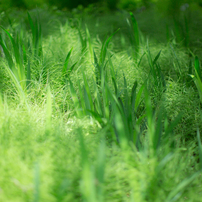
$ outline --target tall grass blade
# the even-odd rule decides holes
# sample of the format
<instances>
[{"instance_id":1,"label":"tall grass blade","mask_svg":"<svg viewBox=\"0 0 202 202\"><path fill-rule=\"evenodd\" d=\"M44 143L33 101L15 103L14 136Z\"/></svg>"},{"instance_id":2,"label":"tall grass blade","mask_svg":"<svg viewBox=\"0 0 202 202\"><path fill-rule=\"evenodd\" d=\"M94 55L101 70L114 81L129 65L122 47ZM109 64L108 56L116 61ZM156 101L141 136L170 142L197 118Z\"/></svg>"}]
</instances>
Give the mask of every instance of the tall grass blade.
<instances>
[{"instance_id":1,"label":"tall grass blade","mask_svg":"<svg viewBox=\"0 0 202 202\"><path fill-rule=\"evenodd\" d=\"M94 90L94 102L95 112L98 112L102 117L104 114L104 110L102 106L103 106L102 104L100 92L96 83L94 79L93 78Z\"/></svg>"},{"instance_id":2,"label":"tall grass blade","mask_svg":"<svg viewBox=\"0 0 202 202\"><path fill-rule=\"evenodd\" d=\"M120 28L117 30L112 34L111 34L109 38L103 42L100 54L100 59L99 64L101 67L101 64L103 68L104 66L104 62L106 57L107 51L108 46L111 39L120 29Z\"/></svg>"},{"instance_id":3,"label":"tall grass blade","mask_svg":"<svg viewBox=\"0 0 202 202\"><path fill-rule=\"evenodd\" d=\"M136 57L138 56L140 47L140 43L139 28L137 22L132 12L130 12L131 19L132 23L133 33L134 40L135 56Z\"/></svg>"},{"instance_id":4,"label":"tall grass blade","mask_svg":"<svg viewBox=\"0 0 202 202\"><path fill-rule=\"evenodd\" d=\"M114 86L115 92L116 97L118 94L118 90L115 78L113 77L112 76L112 81Z\"/></svg>"},{"instance_id":5,"label":"tall grass blade","mask_svg":"<svg viewBox=\"0 0 202 202\"><path fill-rule=\"evenodd\" d=\"M96 200L96 190L94 184L94 171L90 168L89 155L84 141L82 129L80 128L78 128L78 132L80 145L81 166L82 170L82 176L81 187L81 191L85 202L86 201L91 202L95 202Z\"/></svg>"},{"instance_id":6,"label":"tall grass blade","mask_svg":"<svg viewBox=\"0 0 202 202\"><path fill-rule=\"evenodd\" d=\"M146 52L144 52L141 56L138 62L137 66L139 67L143 58L146 54Z\"/></svg>"},{"instance_id":7,"label":"tall grass blade","mask_svg":"<svg viewBox=\"0 0 202 202\"><path fill-rule=\"evenodd\" d=\"M125 75L123 75L124 81L124 100L125 104L124 109L125 107L126 118L128 116L128 112L132 111L129 109L129 99L128 92L127 87L128 89L126 79L125 80Z\"/></svg>"},{"instance_id":8,"label":"tall grass blade","mask_svg":"<svg viewBox=\"0 0 202 202\"><path fill-rule=\"evenodd\" d=\"M159 111L156 116L157 118L157 120L155 132L153 139L153 147L155 154L156 154L159 147L160 147L162 135L163 135L163 125L164 115L165 117L164 113L163 108L160 108Z\"/></svg>"},{"instance_id":9,"label":"tall grass blade","mask_svg":"<svg viewBox=\"0 0 202 202\"><path fill-rule=\"evenodd\" d=\"M132 113L133 117L132 115L132 120L134 123L135 120L134 113L136 113L135 110L135 105L137 93L137 81L135 81L133 87L132 86L131 97L131 101Z\"/></svg>"},{"instance_id":10,"label":"tall grass blade","mask_svg":"<svg viewBox=\"0 0 202 202\"><path fill-rule=\"evenodd\" d=\"M126 132L123 120L122 118L123 118L120 112L117 107L114 107L114 114L115 112L114 118L114 122L115 132L117 137L117 141L119 142L122 149L125 149L127 147L127 143L128 141L126 137Z\"/></svg>"},{"instance_id":11,"label":"tall grass blade","mask_svg":"<svg viewBox=\"0 0 202 202\"><path fill-rule=\"evenodd\" d=\"M187 47L188 49L190 41L189 30L188 18L187 18L185 14L184 18L185 28L185 47Z\"/></svg>"},{"instance_id":12,"label":"tall grass blade","mask_svg":"<svg viewBox=\"0 0 202 202\"><path fill-rule=\"evenodd\" d=\"M199 61L198 57L196 55L195 60L195 65L194 67L195 71L195 75L197 76L191 75L190 75L193 79L197 88L200 98L201 103L202 101L202 86L201 73Z\"/></svg>"},{"instance_id":13,"label":"tall grass blade","mask_svg":"<svg viewBox=\"0 0 202 202\"><path fill-rule=\"evenodd\" d=\"M35 162L34 171L34 189L33 202L39 202L40 200L40 169L38 161L36 164Z\"/></svg>"},{"instance_id":14,"label":"tall grass blade","mask_svg":"<svg viewBox=\"0 0 202 202\"><path fill-rule=\"evenodd\" d=\"M52 100L51 96L52 98L50 86L48 84L47 94L46 109L46 119L47 129L50 129L51 125L52 110Z\"/></svg>"},{"instance_id":15,"label":"tall grass blade","mask_svg":"<svg viewBox=\"0 0 202 202\"><path fill-rule=\"evenodd\" d=\"M71 53L73 49L73 46L68 53L65 60L62 72L64 75L67 71L67 69L70 57Z\"/></svg>"},{"instance_id":16,"label":"tall grass blade","mask_svg":"<svg viewBox=\"0 0 202 202\"><path fill-rule=\"evenodd\" d=\"M81 109L82 109L78 98L76 94L76 92L71 81L69 79L69 85L70 89L71 97L73 101L76 112L79 117L81 117L83 113L82 113Z\"/></svg>"},{"instance_id":17,"label":"tall grass blade","mask_svg":"<svg viewBox=\"0 0 202 202\"><path fill-rule=\"evenodd\" d=\"M101 84L101 67L98 62L97 56L96 55L94 51L94 64L95 70L96 82L97 86L100 86Z\"/></svg>"},{"instance_id":18,"label":"tall grass blade","mask_svg":"<svg viewBox=\"0 0 202 202\"><path fill-rule=\"evenodd\" d=\"M14 39L8 31L2 27L1 27L5 33L6 33L10 40L12 44L14 52L16 63L17 61L17 64L21 65L20 56L19 51L19 47L17 41L14 40ZM17 38L18 40L18 35Z\"/></svg>"},{"instance_id":19,"label":"tall grass blade","mask_svg":"<svg viewBox=\"0 0 202 202\"><path fill-rule=\"evenodd\" d=\"M134 107L136 113L136 111L137 111L139 104L140 106L142 94L145 88L145 84L143 84L140 88L136 96L135 103L135 109Z\"/></svg>"},{"instance_id":20,"label":"tall grass blade","mask_svg":"<svg viewBox=\"0 0 202 202\"><path fill-rule=\"evenodd\" d=\"M19 80L18 80L13 72L10 68L6 66L6 69L9 75L15 86L20 98L21 98L22 101L25 101L25 94L24 90L23 90L21 85L20 84Z\"/></svg>"},{"instance_id":21,"label":"tall grass blade","mask_svg":"<svg viewBox=\"0 0 202 202\"><path fill-rule=\"evenodd\" d=\"M178 71L176 71L176 73L178 77L179 79L182 73L181 71L181 67L179 61L179 60L175 51L171 44L170 45L171 49L177 62L178 67Z\"/></svg>"},{"instance_id":22,"label":"tall grass blade","mask_svg":"<svg viewBox=\"0 0 202 202\"><path fill-rule=\"evenodd\" d=\"M199 177L200 173L201 172L197 172L195 173L189 177L185 179L172 190L169 194L166 200L166 202L173 202L178 201L179 198L187 186L191 184L192 181L198 177Z\"/></svg>"},{"instance_id":23,"label":"tall grass blade","mask_svg":"<svg viewBox=\"0 0 202 202\"><path fill-rule=\"evenodd\" d=\"M84 72L83 71L83 76L85 88L84 87L85 91L83 92L86 92L86 96L88 97L89 105L91 106L89 106L92 111L94 107L93 106L93 101L89 86Z\"/></svg>"},{"instance_id":24,"label":"tall grass blade","mask_svg":"<svg viewBox=\"0 0 202 202\"><path fill-rule=\"evenodd\" d=\"M77 63L77 62L72 65L72 66L68 68L69 60L71 55L72 49L73 51L73 46L70 51L68 53L65 60L63 67L62 73L65 78L65 79L69 79L69 77L74 68Z\"/></svg>"},{"instance_id":25,"label":"tall grass blade","mask_svg":"<svg viewBox=\"0 0 202 202\"><path fill-rule=\"evenodd\" d=\"M88 42L91 59L92 64L93 62L93 60L94 56L92 44L91 39L91 37L88 29L86 25L86 34Z\"/></svg>"},{"instance_id":26,"label":"tall grass blade","mask_svg":"<svg viewBox=\"0 0 202 202\"><path fill-rule=\"evenodd\" d=\"M170 41L170 33L168 24L166 24L166 35L167 43L171 42Z\"/></svg>"},{"instance_id":27,"label":"tall grass blade","mask_svg":"<svg viewBox=\"0 0 202 202\"><path fill-rule=\"evenodd\" d=\"M88 150L87 152L86 146L85 144L83 135L82 128L78 128L78 133L77 133L79 137L78 137L79 139L80 147L81 163L81 167L83 168L89 165Z\"/></svg>"},{"instance_id":28,"label":"tall grass blade","mask_svg":"<svg viewBox=\"0 0 202 202\"><path fill-rule=\"evenodd\" d=\"M154 65L155 65L160 56L161 52L161 49L158 54L156 56L152 63Z\"/></svg>"},{"instance_id":29,"label":"tall grass blade","mask_svg":"<svg viewBox=\"0 0 202 202\"><path fill-rule=\"evenodd\" d=\"M29 24L30 25L33 37L37 36L35 34L35 27L32 19L29 13L30 12L27 12ZM34 41L35 41L35 40L34 39Z\"/></svg>"},{"instance_id":30,"label":"tall grass blade","mask_svg":"<svg viewBox=\"0 0 202 202\"><path fill-rule=\"evenodd\" d=\"M174 145L174 135L173 131L176 126L177 126L180 121L182 117L182 113L181 113L177 115L173 121L172 119L172 122L168 125L165 126L165 130L164 141L166 142L171 141L171 147L175 146ZM173 136L170 136L171 135Z\"/></svg>"},{"instance_id":31,"label":"tall grass blade","mask_svg":"<svg viewBox=\"0 0 202 202\"><path fill-rule=\"evenodd\" d=\"M154 150L153 149L154 145L153 143L155 132L155 125L156 125L154 121L153 110L150 97L149 96L148 90L145 87L145 101L146 113L148 129L147 133L148 139L149 152L150 152L152 156Z\"/></svg>"},{"instance_id":32,"label":"tall grass blade","mask_svg":"<svg viewBox=\"0 0 202 202\"><path fill-rule=\"evenodd\" d=\"M23 62L22 64L22 58L20 52L20 48L18 40L18 34L17 37L16 42L15 40L7 30L6 30L2 27L1 27L5 33L6 33L10 40L11 41L14 52L14 54L16 62L19 66L19 72L20 72L22 73L18 75L19 77L23 75L20 75L24 73L22 66Z\"/></svg>"},{"instance_id":33,"label":"tall grass blade","mask_svg":"<svg viewBox=\"0 0 202 202\"><path fill-rule=\"evenodd\" d=\"M194 68L195 66L195 71L197 78L197 79L201 79L202 78L201 75L200 63L199 62L198 56L195 56L195 63L193 64L195 64Z\"/></svg>"},{"instance_id":34,"label":"tall grass blade","mask_svg":"<svg viewBox=\"0 0 202 202\"><path fill-rule=\"evenodd\" d=\"M202 170L202 147L200 135L199 129L197 127L197 137L198 141L199 153L199 166L201 172Z\"/></svg>"},{"instance_id":35,"label":"tall grass blade","mask_svg":"<svg viewBox=\"0 0 202 202\"><path fill-rule=\"evenodd\" d=\"M7 48L3 41L2 37L1 36L0 34L0 44L3 50L3 52L8 63L10 69L13 70L14 66L14 63L12 57Z\"/></svg>"},{"instance_id":36,"label":"tall grass blade","mask_svg":"<svg viewBox=\"0 0 202 202\"><path fill-rule=\"evenodd\" d=\"M32 32L32 52L33 56L38 58L42 58L43 54L42 45L42 38L41 25L39 20L40 19L35 19L35 22L34 22L29 13L30 12L27 12L29 24ZM39 18L39 16L37 17Z\"/></svg>"},{"instance_id":37,"label":"tall grass blade","mask_svg":"<svg viewBox=\"0 0 202 202\"><path fill-rule=\"evenodd\" d=\"M96 177L97 175L98 184L97 193L97 197L99 202L104 202L104 181L105 165L105 140L103 139L100 144L98 152L97 168L96 171L97 169Z\"/></svg>"},{"instance_id":38,"label":"tall grass blade","mask_svg":"<svg viewBox=\"0 0 202 202\"><path fill-rule=\"evenodd\" d=\"M27 88L29 88L31 81L31 73L30 60L28 60L27 69L27 77L26 84Z\"/></svg>"},{"instance_id":39,"label":"tall grass blade","mask_svg":"<svg viewBox=\"0 0 202 202\"><path fill-rule=\"evenodd\" d=\"M83 52L86 50L87 46L87 42L86 38L83 38L80 28L78 28L78 32L81 44L82 47L81 52L81 53L85 53Z\"/></svg>"},{"instance_id":40,"label":"tall grass blade","mask_svg":"<svg viewBox=\"0 0 202 202\"><path fill-rule=\"evenodd\" d=\"M81 110L83 115L84 114L86 113L85 108L86 105L85 104L84 94L83 90L84 86L81 86L80 81L78 78L77 83L77 84L79 88L79 98L80 108L81 106L80 112Z\"/></svg>"},{"instance_id":41,"label":"tall grass blade","mask_svg":"<svg viewBox=\"0 0 202 202\"><path fill-rule=\"evenodd\" d=\"M92 110L91 107L90 102L87 91L86 90L85 85L83 88L84 92L84 96L85 106L86 111L91 110Z\"/></svg>"},{"instance_id":42,"label":"tall grass blade","mask_svg":"<svg viewBox=\"0 0 202 202\"><path fill-rule=\"evenodd\" d=\"M182 40L182 32L181 34L182 27L179 21L174 18L174 24L176 37L177 43L180 43Z\"/></svg>"}]
</instances>

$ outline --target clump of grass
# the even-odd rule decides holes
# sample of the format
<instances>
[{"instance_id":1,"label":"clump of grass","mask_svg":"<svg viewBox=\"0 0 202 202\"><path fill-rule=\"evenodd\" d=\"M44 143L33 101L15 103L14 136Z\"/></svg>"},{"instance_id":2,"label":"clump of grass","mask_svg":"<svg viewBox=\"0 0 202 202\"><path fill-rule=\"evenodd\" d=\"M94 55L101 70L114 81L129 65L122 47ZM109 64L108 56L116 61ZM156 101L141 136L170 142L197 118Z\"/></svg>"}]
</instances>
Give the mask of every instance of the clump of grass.
<instances>
[{"instance_id":1,"label":"clump of grass","mask_svg":"<svg viewBox=\"0 0 202 202\"><path fill-rule=\"evenodd\" d=\"M32 35L28 34L26 40L21 39L27 32L23 29L19 38L12 31L2 30L0 41L7 63L7 70L13 83L26 97L29 112L19 105L10 91L0 93L0 121L0 155L4 157L0 159L0 193L0 201L84 201L88 202L117 201L184 201L197 201L201 190L200 182L201 164L201 146L199 112L200 107L197 92L192 85L188 85L183 77L187 72L191 72L183 56L187 54L187 50L179 49L172 44L170 49L156 43L142 47L139 29L133 15L130 15L133 40L130 45L135 45L134 60L123 51L119 53L108 48L116 32L105 38L98 51L95 47L95 41L86 25L84 32L80 27L71 27L67 24L61 25L59 32L53 32L42 41L41 34L40 19L34 20L28 15ZM201 92L200 86L201 74L199 59L195 57L195 76L192 76L196 84L199 96ZM187 142L188 130L193 136ZM142 48L144 54L139 55ZM35 75L41 75L40 79Z\"/></svg>"}]
</instances>

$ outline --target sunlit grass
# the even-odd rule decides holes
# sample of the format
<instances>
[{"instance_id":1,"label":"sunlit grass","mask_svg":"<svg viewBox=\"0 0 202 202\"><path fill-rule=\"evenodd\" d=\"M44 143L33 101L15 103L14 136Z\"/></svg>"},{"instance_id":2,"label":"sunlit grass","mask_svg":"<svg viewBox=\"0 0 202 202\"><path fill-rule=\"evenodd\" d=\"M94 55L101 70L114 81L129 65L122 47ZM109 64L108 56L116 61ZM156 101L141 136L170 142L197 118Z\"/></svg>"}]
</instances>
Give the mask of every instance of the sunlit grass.
<instances>
[{"instance_id":1,"label":"sunlit grass","mask_svg":"<svg viewBox=\"0 0 202 202\"><path fill-rule=\"evenodd\" d=\"M145 28L141 23L144 17L138 21L141 16L135 16L124 13L122 17L126 20L120 23L123 27L115 25L110 31L110 25L103 27L103 21L98 22L93 33L91 19L83 24L79 19L67 19L65 24L57 18L54 22L48 22L53 25L52 32L43 33L44 18L37 17L37 12L33 11L27 18L27 30L23 24L20 37L26 36L25 40L17 37L18 29L10 29L10 25L2 27L0 43L5 54L1 57L0 79L1 92L0 97L0 157L0 201L84 201L88 202L121 201L160 201L199 201L202 189L201 184L201 141L200 134L202 129L201 106L201 76L200 57L192 58L188 53L188 40L185 47L171 38L164 43L144 35ZM122 29L129 29L126 19L131 17L130 31L133 38L129 39ZM100 36L96 35L96 29L100 29L100 35L103 29L110 32ZM112 15L110 21L117 22ZM42 16L46 16L44 10Z\"/></svg>"}]
</instances>

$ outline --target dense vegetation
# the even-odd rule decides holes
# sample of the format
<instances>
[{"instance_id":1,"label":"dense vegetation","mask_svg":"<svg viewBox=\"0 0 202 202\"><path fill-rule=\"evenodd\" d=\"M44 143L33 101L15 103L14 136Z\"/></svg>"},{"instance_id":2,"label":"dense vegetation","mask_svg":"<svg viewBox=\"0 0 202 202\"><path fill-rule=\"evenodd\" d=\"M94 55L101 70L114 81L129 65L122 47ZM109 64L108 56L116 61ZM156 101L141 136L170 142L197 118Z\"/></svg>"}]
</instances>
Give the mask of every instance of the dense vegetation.
<instances>
[{"instance_id":1,"label":"dense vegetation","mask_svg":"<svg viewBox=\"0 0 202 202\"><path fill-rule=\"evenodd\" d=\"M178 13L173 17L164 12L158 12L159 7L154 5L149 8L144 8L131 12L120 10L112 13L107 9L100 8L95 10L90 7L84 9L80 7L70 12L44 8L33 9L27 12L13 8L1 13L0 44L1 49L0 64L0 169L0 201L26 202L79 201L94 202L133 201L146 202L201 201L202 188L201 184L202 156L201 136L202 126L201 106L202 100L202 75L200 61L202 57L201 44L202 38L201 33L202 11L198 4L181 4Z\"/></svg>"}]
</instances>

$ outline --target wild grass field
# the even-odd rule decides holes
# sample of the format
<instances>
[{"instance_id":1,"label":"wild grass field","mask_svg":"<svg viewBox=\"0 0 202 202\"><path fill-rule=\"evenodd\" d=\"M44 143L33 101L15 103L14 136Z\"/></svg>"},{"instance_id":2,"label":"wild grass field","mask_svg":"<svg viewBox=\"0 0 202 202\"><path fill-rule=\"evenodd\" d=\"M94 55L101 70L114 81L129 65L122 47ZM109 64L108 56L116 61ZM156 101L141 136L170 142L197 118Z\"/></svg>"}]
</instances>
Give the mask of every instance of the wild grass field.
<instances>
[{"instance_id":1,"label":"wild grass field","mask_svg":"<svg viewBox=\"0 0 202 202\"><path fill-rule=\"evenodd\" d=\"M176 18L169 18L152 8L131 13L122 10L112 13L83 13L76 9L71 13L56 10L40 9L33 9L28 12L12 9L1 13L0 20L0 43L1 47L0 68L0 193L0 202L74 202L78 201L91 202L165 202L183 201L198 202L202 201L202 148L201 144L202 120L201 106L202 102L202 75L201 66L202 50L201 22L202 13L199 8L191 7L189 11L181 11Z\"/></svg>"}]
</instances>

